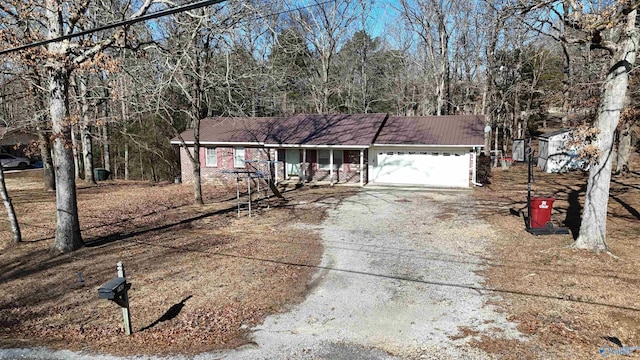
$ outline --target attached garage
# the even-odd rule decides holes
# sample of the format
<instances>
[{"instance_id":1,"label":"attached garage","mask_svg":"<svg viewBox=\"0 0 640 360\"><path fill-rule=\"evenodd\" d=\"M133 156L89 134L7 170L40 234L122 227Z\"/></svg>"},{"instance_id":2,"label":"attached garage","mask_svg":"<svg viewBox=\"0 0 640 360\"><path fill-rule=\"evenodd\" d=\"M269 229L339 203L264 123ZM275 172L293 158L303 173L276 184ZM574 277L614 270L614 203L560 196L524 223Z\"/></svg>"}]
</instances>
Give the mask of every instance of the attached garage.
<instances>
[{"instance_id":1,"label":"attached garage","mask_svg":"<svg viewBox=\"0 0 640 360\"><path fill-rule=\"evenodd\" d=\"M374 154L373 183L421 185L441 187L468 187L470 179L470 155L468 151L452 150L431 150L380 148L374 148Z\"/></svg>"},{"instance_id":2,"label":"attached garage","mask_svg":"<svg viewBox=\"0 0 640 360\"><path fill-rule=\"evenodd\" d=\"M469 187L473 179L475 160L475 151L483 146L484 137L482 116L427 116L429 117L389 117L369 151L371 182L382 184L420 185L438 187Z\"/></svg>"}]
</instances>

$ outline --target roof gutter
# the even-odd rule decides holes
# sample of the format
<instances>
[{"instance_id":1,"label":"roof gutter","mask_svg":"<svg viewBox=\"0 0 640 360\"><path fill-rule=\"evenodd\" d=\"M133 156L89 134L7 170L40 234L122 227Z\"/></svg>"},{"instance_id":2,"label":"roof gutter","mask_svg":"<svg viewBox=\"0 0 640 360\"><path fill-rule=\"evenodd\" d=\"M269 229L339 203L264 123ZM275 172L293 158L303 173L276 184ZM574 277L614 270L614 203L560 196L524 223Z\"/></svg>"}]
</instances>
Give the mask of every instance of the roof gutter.
<instances>
[{"instance_id":1,"label":"roof gutter","mask_svg":"<svg viewBox=\"0 0 640 360\"><path fill-rule=\"evenodd\" d=\"M448 147L461 148L472 148L481 147L484 145L456 145L434 144L373 144L373 146L380 147L416 147L439 148Z\"/></svg>"},{"instance_id":2,"label":"roof gutter","mask_svg":"<svg viewBox=\"0 0 640 360\"><path fill-rule=\"evenodd\" d=\"M338 149L365 149L369 148L369 145L318 145L296 144L264 144L265 147L272 148L299 148L312 149L316 148L327 149L333 148Z\"/></svg>"},{"instance_id":3,"label":"roof gutter","mask_svg":"<svg viewBox=\"0 0 640 360\"><path fill-rule=\"evenodd\" d=\"M204 141L200 141L199 144L202 145L226 146L252 146L259 147L264 146L264 143L258 142L259 143L247 142L216 142ZM180 145L183 143L180 141L175 141L173 140L169 142L173 145ZM195 145L194 141L185 141L184 143L187 145Z\"/></svg>"}]
</instances>

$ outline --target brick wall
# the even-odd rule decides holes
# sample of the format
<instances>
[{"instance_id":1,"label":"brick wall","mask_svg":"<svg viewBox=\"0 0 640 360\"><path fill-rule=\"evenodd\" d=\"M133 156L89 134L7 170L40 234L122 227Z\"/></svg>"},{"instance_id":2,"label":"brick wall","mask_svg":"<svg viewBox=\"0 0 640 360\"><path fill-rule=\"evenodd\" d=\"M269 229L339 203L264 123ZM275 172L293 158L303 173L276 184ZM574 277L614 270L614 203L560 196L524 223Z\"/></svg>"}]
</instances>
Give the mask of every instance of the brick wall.
<instances>
[{"instance_id":1,"label":"brick wall","mask_svg":"<svg viewBox=\"0 0 640 360\"><path fill-rule=\"evenodd\" d=\"M226 170L251 169L268 172L267 164L246 164L241 169L234 166L234 147L215 147L216 157L216 164L206 165L206 147L201 147L199 157L201 168L201 175L202 183L215 184L221 184L234 182L236 177L232 174L227 174L222 171ZM182 181L186 183L191 183L194 181L193 172L193 166L184 148L180 148L180 157ZM245 160L267 160L266 150L261 148L253 148L245 147ZM188 151L193 152L193 147L190 147Z\"/></svg>"}]
</instances>

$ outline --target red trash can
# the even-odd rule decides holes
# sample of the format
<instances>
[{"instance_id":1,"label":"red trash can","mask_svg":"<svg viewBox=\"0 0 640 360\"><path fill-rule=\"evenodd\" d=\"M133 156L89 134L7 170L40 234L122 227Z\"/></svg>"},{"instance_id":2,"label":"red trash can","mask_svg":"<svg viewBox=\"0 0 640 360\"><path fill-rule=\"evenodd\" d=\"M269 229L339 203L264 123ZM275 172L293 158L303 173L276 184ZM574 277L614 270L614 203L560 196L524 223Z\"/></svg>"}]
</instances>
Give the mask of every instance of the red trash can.
<instances>
[{"instance_id":1,"label":"red trash can","mask_svg":"<svg viewBox=\"0 0 640 360\"><path fill-rule=\"evenodd\" d=\"M530 228L545 228L547 223L550 223L551 219L552 206L556 198L535 197L531 197L530 204Z\"/></svg>"}]
</instances>

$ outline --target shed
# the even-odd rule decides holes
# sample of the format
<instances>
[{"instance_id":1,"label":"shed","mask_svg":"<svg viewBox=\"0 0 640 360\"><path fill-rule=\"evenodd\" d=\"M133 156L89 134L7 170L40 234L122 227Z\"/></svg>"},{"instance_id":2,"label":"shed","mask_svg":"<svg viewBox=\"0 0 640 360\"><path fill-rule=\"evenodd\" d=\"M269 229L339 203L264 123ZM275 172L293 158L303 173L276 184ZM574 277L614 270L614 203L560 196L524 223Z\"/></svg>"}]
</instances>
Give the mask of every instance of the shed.
<instances>
[{"instance_id":1,"label":"shed","mask_svg":"<svg viewBox=\"0 0 640 360\"><path fill-rule=\"evenodd\" d=\"M571 141L573 137L571 129L562 129L538 136L538 155L537 166L547 173L556 172L563 172L571 170L582 169L585 167L585 162L579 157L578 152L575 146L571 145Z\"/></svg>"},{"instance_id":2,"label":"shed","mask_svg":"<svg viewBox=\"0 0 640 360\"><path fill-rule=\"evenodd\" d=\"M512 151L512 157L514 161L522 162L526 161L525 150L526 146L525 141L525 139L515 139L513 140Z\"/></svg>"}]
</instances>

